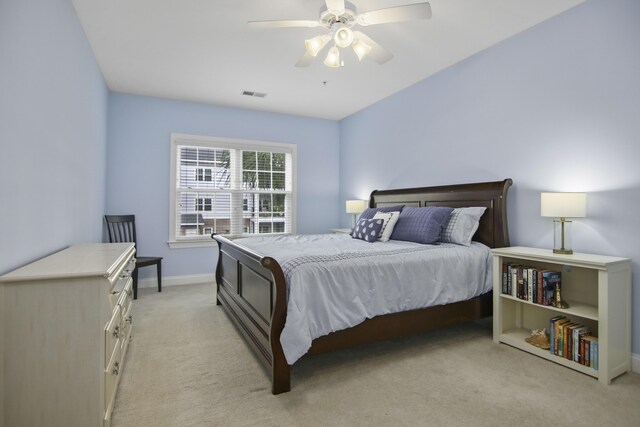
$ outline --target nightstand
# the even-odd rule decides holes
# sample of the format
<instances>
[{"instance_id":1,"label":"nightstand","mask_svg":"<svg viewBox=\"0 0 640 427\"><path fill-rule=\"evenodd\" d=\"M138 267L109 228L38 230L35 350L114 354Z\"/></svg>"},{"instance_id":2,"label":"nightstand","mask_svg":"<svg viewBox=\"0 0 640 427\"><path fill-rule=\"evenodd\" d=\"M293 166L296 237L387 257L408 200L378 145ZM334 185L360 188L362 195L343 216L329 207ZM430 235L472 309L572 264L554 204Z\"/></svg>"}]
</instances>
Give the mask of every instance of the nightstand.
<instances>
[{"instance_id":1,"label":"nightstand","mask_svg":"<svg viewBox=\"0 0 640 427\"><path fill-rule=\"evenodd\" d=\"M351 232L351 228L333 228L335 229L330 229L330 232L333 234L350 234Z\"/></svg>"},{"instance_id":2,"label":"nightstand","mask_svg":"<svg viewBox=\"0 0 640 427\"><path fill-rule=\"evenodd\" d=\"M492 248L493 260L493 340L497 343L501 342L594 377L604 384L609 384L613 378L631 370L631 261L625 258L577 253L570 255L554 254L552 250L523 247ZM550 319L555 316L564 316L574 322L589 327L594 336L599 338L598 353L598 370L536 347L525 342L525 338L529 337L532 329L550 328ZM510 264L540 270L562 271L561 284L562 298L569 303L568 309L534 303L502 291L504 267Z\"/></svg>"}]
</instances>

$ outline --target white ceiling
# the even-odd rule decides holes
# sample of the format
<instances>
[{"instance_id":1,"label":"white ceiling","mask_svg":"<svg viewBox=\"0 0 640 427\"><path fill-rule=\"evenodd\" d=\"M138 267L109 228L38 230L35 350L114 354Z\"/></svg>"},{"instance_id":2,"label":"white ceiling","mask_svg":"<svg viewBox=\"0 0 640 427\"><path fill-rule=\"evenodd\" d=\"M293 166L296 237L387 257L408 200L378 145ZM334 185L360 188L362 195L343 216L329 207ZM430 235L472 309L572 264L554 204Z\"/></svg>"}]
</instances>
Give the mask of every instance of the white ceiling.
<instances>
[{"instance_id":1,"label":"white ceiling","mask_svg":"<svg viewBox=\"0 0 640 427\"><path fill-rule=\"evenodd\" d=\"M322 33L322 28L290 28L262 29L248 28L248 20L317 19L324 0L72 0L108 86L112 91L331 119L341 119L511 36L583 2L578 0L430 0L433 19L363 27L359 28L395 56L382 66L366 58L360 63L350 49L344 53L345 67L331 69L322 64L323 53L308 69L293 67L304 52L304 40ZM416 0L352 0L360 13L420 1ZM244 90L268 93L265 98L242 96Z\"/></svg>"}]
</instances>

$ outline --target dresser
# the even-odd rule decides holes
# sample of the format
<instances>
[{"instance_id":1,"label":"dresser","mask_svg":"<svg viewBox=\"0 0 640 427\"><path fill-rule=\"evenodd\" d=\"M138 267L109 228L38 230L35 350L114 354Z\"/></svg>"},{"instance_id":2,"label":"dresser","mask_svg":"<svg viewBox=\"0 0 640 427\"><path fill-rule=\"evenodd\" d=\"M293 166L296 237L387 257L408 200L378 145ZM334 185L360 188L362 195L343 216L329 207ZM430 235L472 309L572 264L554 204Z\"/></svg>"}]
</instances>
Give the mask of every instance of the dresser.
<instances>
[{"instance_id":1,"label":"dresser","mask_svg":"<svg viewBox=\"0 0 640 427\"><path fill-rule=\"evenodd\" d=\"M86 427L110 425L111 415L131 333L132 321L132 272L135 266L135 246L131 243L99 243L75 245L20 268L0 277L1 335L4 360L2 376L4 383L0 427L36 426Z\"/></svg>"}]
</instances>

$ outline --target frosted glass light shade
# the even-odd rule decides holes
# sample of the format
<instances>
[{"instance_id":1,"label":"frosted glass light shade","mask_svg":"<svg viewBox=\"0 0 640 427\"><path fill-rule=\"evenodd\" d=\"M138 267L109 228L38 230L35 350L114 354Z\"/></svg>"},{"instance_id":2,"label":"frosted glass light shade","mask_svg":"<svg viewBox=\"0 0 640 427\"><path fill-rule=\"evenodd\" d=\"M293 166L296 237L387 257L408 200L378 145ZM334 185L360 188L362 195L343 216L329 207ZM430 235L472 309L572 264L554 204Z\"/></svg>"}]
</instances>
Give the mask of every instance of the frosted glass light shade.
<instances>
[{"instance_id":1,"label":"frosted glass light shade","mask_svg":"<svg viewBox=\"0 0 640 427\"><path fill-rule=\"evenodd\" d=\"M348 47L353 41L354 37L353 32L348 28L344 27L337 30L334 37L334 40L337 46L344 48Z\"/></svg>"},{"instance_id":2,"label":"frosted glass light shade","mask_svg":"<svg viewBox=\"0 0 640 427\"><path fill-rule=\"evenodd\" d=\"M352 47L357 56L360 61L371 51L372 47L358 39L357 39L353 42Z\"/></svg>"},{"instance_id":3,"label":"frosted glass light shade","mask_svg":"<svg viewBox=\"0 0 640 427\"><path fill-rule=\"evenodd\" d=\"M331 36L327 34L323 34L325 35L321 35L305 40L305 47L308 53L313 56L317 56L318 54L330 40Z\"/></svg>"},{"instance_id":4,"label":"frosted glass light shade","mask_svg":"<svg viewBox=\"0 0 640 427\"><path fill-rule=\"evenodd\" d=\"M347 200L346 203L346 213L354 214L358 214L365 210L366 208L366 200Z\"/></svg>"},{"instance_id":5,"label":"frosted glass light shade","mask_svg":"<svg viewBox=\"0 0 640 427\"><path fill-rule=\"evenodd\" d=\"M573 218L586 217L586 193L559 193L543 192L541 195L541 216L545 217L566 218Z\"/></svg>"},{"instance_id":6,"label":"frosted glass light shade","mask_svg":"<svg viewBox=\"0 0 640 427\"><path fill-rule=\"evenodd\" d=\"M330 67L339 67L340 65L340 56L338 48L334 45L329 51L325 60L324 59L324 64Z\"/></svg>"}]
</instances>

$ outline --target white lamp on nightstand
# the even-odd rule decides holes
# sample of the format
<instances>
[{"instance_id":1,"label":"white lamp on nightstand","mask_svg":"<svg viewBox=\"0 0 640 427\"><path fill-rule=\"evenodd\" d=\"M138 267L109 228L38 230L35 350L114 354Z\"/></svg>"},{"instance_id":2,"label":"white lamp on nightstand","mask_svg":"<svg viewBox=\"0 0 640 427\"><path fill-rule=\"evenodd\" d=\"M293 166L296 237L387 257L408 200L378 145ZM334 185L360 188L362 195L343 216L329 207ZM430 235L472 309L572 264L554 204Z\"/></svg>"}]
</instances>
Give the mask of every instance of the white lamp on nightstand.
<instances>
[{"instance_id":1,"label":"white lamp on nightstand","mask_svg":"<svg viewBox=\"0 0 640 427\"><path fill-rule=\"evenodd\" d=\"M546 217L554 217L559 219L554 220L554 247L553 252L560 254L573 254L571 247L571 221L565 218L573 218L586 217L586 193L555 193L543 192L541 195L541 216Z\"/></svg>"},{"instance_id":2,"label":"white lamp on nightstand","mask_svg":"<svg viewBox=\"0 0 640 427\"><path fill-rule=\"evenodd\" d=\"M356 223L357 216L366 209L366 205L367 201L365 200L346 200L346 213L352 214L353 216L352 224L352 228L355 227Z\"/></svg>"}]
</instances>

